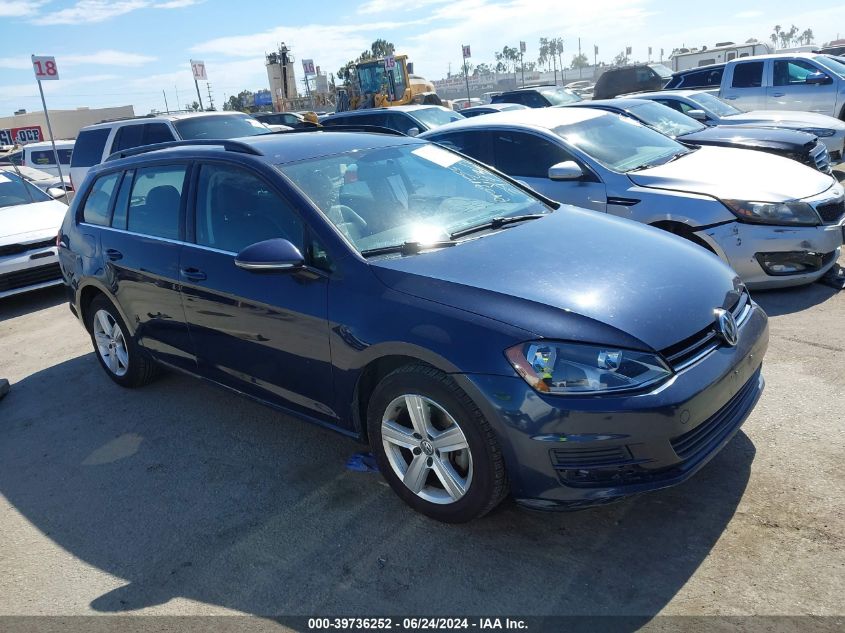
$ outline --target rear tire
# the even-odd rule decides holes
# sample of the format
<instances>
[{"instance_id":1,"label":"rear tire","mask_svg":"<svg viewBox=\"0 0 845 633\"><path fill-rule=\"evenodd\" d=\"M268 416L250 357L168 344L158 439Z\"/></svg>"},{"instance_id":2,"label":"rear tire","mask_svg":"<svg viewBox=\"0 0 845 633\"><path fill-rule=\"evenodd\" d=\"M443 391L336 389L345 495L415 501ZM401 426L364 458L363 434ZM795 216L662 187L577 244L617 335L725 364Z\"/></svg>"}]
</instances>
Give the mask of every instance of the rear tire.
<instances>
[{"instance_id":1,"label":"rear tire","mask_svg":"<svg viewBox=\"0 0 845 633\"><path fill-rule=\"evenodd\" d=\"M119 385L131 388L141 386L153 380L159 372L158 367L136 343L114 305L104 296L100 295L93 299L87 311L87 326L94 348L96 357L108 376Z\"/></svg>"},{"instance_id":2,"label":"rear tire","mask_svg":"<svg viewBox=\"0 0 845 633\"><path fill-rule=\"evenodd\" d=\"M382 474L397 495L416 511L443 522L456 523L467 522L487 514L505 498L508 488L502 453L492 428L476 405L451 378L431 367L422 365L408 365L393 371L378 384L370 399L367 416L370 443Z\"/></svg>"}]
</instances>

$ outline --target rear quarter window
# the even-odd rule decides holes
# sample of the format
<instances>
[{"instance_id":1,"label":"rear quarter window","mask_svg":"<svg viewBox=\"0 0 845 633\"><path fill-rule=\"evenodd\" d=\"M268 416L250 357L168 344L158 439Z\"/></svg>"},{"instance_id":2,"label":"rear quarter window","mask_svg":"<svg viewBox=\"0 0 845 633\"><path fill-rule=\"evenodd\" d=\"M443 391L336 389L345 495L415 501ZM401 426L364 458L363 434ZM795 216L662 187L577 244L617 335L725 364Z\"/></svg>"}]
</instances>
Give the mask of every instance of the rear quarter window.
<instances>
[{"instance_id":1,"label":"rear quarter window","mask_svg":"<svg viewBox=\"0 0 845 633\"><path fill-rule=\"evenodd\" d=\"M85 223L101 226L108 226L110 223L109 213L111 205L111 200L114 193L118 181L121 174L119 172L99 177L93 184L85 202L82 212L82 218Z\"/></svg>"},{"instance_id":2,"label":"rear quarter window","mask_svg":"<svg viewBox=\"0 0 845 633\"><path fill-rule=\"evenodd\" d=\"M72 151L71 162L71 167L90 167L100 163L102 159L104 148L110 132L110 128L98 128L100 129L86 130L81 131L76 141Z\"/></svg>"},{"instance_id":3,"label":"rear quarter window","mask_svg":"<svg viewBox=\"0 0 845 633\"><path fill-rule=\"evenodd\" d=\"M56 165L53 151L50 149L48 150L38 150L31 153L30 163L36 167L41 165L48 166ZM60 163L66 165L70 163L72 153L72 149L59 149L57 150L59 157Z\"/></svg>"}]
</instances>

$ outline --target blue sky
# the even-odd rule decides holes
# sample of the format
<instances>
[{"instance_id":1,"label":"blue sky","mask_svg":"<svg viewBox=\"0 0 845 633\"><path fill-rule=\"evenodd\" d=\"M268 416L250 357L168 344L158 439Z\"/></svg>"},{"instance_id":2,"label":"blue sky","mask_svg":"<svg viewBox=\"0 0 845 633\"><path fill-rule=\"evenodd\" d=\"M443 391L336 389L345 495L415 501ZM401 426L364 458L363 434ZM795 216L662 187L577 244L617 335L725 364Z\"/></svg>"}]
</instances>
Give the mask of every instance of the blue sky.
<instances>
[{"instance_id":1,"label":"blue sky","mask_svg":"<svg viewBox=\"0 0 845 633\"><path fill-rule=\"evenodd\" d=\"M49 107L58 109L133 104L139 115L164 106L163 89L171 107L196 98L188 59L204 59L217 106L226 96L245 88L253 90L268 87L262 55L284 40L299 60L309 57L330 73L381 36L396 44L397 51L409 54L417 73L436 80L461 63L460 44L471 44L474 62L492 62L495 51L524 39L528 45L527 59L536 59L539 37L564 37L567 61L576 50L578 36L590 58L593 44L600 46L599 59L607 61L629 44L635 58L646 59L648 46L668 51L682 44L700 46L726 40L767 39L774 24L813 28L818 43L845 36L845 2L818 0L797 3L792 0L677 2L661 0L387 0L296 2L239 2L232 0L0 0L0 115L7 115L19 108L38 110L40 103L29 60L30 53L56 56L62 80L44 83Z\"/></svg>"}]
</instances>

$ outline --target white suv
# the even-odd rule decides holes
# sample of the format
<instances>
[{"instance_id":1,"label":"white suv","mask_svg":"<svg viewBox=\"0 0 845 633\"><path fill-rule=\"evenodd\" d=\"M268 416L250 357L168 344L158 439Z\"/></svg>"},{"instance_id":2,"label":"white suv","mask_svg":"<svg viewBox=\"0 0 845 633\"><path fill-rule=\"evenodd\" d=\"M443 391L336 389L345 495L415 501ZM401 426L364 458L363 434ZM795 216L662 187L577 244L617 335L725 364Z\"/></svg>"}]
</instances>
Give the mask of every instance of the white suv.
<instances>
[{"instance_id":1,"label":"white suv","mask_svg":"<svg viewBox=\"0 0 845 633\"><path fill-rule=\"evenodd\" d=\"M100 163L113 153L140 146L179 140L212 139L228 139L270 133L271 129L245 113L238 112L204 112L194 113L145 116L104 122L85 127L79 133L71 160L70 169L71 182L80 185L91 167Z\"/></svg>"},{"instance_id":2,"label":"white suv","mask_svg":"<svg viewBox=\"0 0 845 633\"><path fill-rule=\"evenodd\" d=\"M3 160L18 166L32 167L58 177L58 171L51 141L29 143L6 155ZM75 142L71 140L56 140L55 143L63 176L68 176L72 153Z\"/></svg>"}]
</instances>

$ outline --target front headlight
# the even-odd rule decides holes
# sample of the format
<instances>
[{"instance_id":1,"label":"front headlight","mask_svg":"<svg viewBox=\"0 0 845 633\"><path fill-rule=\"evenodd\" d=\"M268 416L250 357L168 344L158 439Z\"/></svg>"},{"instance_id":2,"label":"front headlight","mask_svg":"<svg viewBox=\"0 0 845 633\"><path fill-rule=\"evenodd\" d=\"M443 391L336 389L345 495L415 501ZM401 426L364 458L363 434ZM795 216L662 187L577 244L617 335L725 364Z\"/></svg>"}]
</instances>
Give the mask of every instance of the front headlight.
<instances>
[{"instance_id":1,"label":"front headlight","mask_svg":"<svg viewBox=\"0 0 845 633\"><path fill-rule=\"evenodd\" d=\"M535 341L517 345L506 350L505 355L516 371L531 386L538 391L553 394L589 394L612 393L638 390L661 381L672 375L672 371L659 356L649 353L618 348L557 342Z\"/></svg>"},{"instance_id":2,"label":"front headlight","mask_svg":"<svg viewBox=\"0 0 845 633\"><path fill-rule=\"evenodd\" d=\"M804 128L799 130L801 131L812 134L818 137L829 137L834 136L835 130L827 128Z\"/></svg>"},{"instance_id":3,"label":"front headlight","mask_svg":"<svg viewBox=\"0 0 845 633\"><path fill-rule=\"evenodd\" d=\"M723 202L740 220L751 223L781 225L794 225L815 226L820 223L819 217L813 208L808 204L801 202L792 202L776 203L735 200L723 200Z\"/></svg>"}]
</instances>

